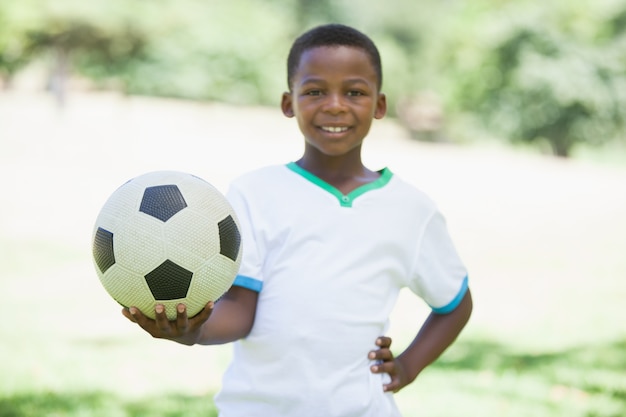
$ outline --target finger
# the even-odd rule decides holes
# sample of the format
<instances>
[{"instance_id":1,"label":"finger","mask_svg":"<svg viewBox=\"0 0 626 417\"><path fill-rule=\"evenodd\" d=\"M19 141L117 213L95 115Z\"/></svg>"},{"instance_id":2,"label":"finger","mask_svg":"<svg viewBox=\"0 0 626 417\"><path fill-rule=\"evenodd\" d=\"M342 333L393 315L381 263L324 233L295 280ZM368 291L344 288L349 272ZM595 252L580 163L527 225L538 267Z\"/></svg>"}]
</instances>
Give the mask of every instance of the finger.
<instances>
[{"instance_id":1,"label":"finger","mask_svg":"<svg viewBox=\"0 0 626 417\"><path fill-rule=\"evenodd\" d=\"M177 305L177 317L176 322L177 330L182 333L186 332L188 328L189 322L186 310L186 306L182 303Z\"/></svg>"},{"instance_id":2,"label":"finger","mask_svg":"<svg viewBox=\"0 0 626 417\"><path fill-rule=\"evenodd\" d=\"M133 321L139 325L144 329L147 324L147 320L148 320L139 309L133 306L132 306L128 308L128 311Z\"/></svg>"},{"instance_id":3,"label":"finger","mask_svg":"<svg viewBox=\"0 0 626 417\"><path fill-rule=\"evenodd\" d=\"M125 307L124 307L121 312L128 320L134 323L136 323L136 321L131 313L130 314L129 308Z\"/></svg>"},{"instance_id":4,"label":"finger","mask_svg":"<svg viewBox=\"0 0 626 417\"><path fill-rule=\"evenodd\" d=\"M400 379L396 377L393 377L390 383L386 384L383 385L383 391L388 392L397 392L400 388Z\"/></svg>"},{"instance_id":5,"label":"finger","mask_svg":"<svg viewBox=\"0 0 626 417\"><path fill-rule=\"evenodd\" d=\"M395 374L396 376L397 371L395 367L395 363L392 361L388 361L390 362L381 362L374 364L370 367L372 373L381 374L379 373L384 373L388 374L393 377Z\"/></svg>"},{"instance_id":6,"label":"finger","mask_svg":"<svg viewBox=\"0 0 626 417\"><path fill-rule=\"evenodd\" d=\"M367 357L371 360L388 361L390 361L394 359L393 353L391 350L387 349L378 349L380 350L370 351Z\"/></svg>"},{"instance_id":7,"label":"finger","mask_svg":"<svg viewBox=\"0 0 626 417\"><path fill-rule=\"evenodd\" d=\"M166 315L165 308L162 304L157 304L155 307L155 319L158 329L164 334L171 334L171 325Z\"/></svg>"},{"instance_id":8,"label":"finger","mask_svg":"<svg viewBox=\"0 0 626 417\"><path fill-rule=\"evenodd\" d=\"M376 345L382 348L388 348L390 347L392 343L392 339L390 337L382 336L381 336L376 339Z\"/></svg>"},{"instance_id":9,"label":"finger","mask_svg":"<svg viewBox=\"0 0 626 417\"><path fill-rule=\"evenodd\" d=\"M209 318L213 310L214 304L212 301L207 303L203 309L197 314L190 319L190 327L195 328L200 326Z\"/></svg>"},{"instance_id":10,"label":"finger","mask_svg":"<svg viewBox=\"0 0 626 417\"><path fill-rule=\"evenodd\" d=\"M154 337L162 337L156 324L155 320L152 319L144 315L138 308L134 307L129 307L128 312L130 315L132 320L144 330Z\"/></svg>"}]
</instances>

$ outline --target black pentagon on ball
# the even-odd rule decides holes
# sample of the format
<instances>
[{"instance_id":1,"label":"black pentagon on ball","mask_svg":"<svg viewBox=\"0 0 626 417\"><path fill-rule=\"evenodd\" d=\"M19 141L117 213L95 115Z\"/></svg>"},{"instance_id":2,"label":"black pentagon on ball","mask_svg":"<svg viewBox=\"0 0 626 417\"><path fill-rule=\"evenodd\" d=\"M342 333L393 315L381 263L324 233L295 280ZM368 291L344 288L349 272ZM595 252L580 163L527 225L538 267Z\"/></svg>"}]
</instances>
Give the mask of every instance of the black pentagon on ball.
<instances>
[{"instance_id":1,"label":"black pentagon on ball","mask_svg":"<svg viewBox=\"0 0 626 417\"><path fill-rule=\"evenodd\" d=\"M231 215L229 215L218 223L220 246L220 254L227 257L233 261L236 261L239 252L241 241L240 233L237 225Z\"/></svg>"},{"instance_id":2,"label":"black pentagon on ball","mask_svg":"<svg viewBox=\"0 0 626 417\"><path fill-rule=\"evenodd\" d=\"M147 214L165 222L177 213L188 206L180 190L177 186L173 185L163 185L147 187L144 191L139 211Z\"/></svg>"},{"instance_id":3,"label":"black pentagon on ball","mask_svg":"<svg viewBox=\"0 0 626 417\"><path fill-rule=\"evenodd\" d=\"M100 227L98 227L94 237L92 250L95 262L101 273L104 274L109 268L115 264L115 260L113 244L113 233L106 230Z\"/></svg>"},{"instance_id":4,"label":"black pentagon on ball","mask_svg":"<svg viewBox=\"0 0 626 417\"><path fill-rule=\"evenodd\" d=\"M166 260L160 265L145 276L146 282L155 300L171 300L185 298L191 283L193 273L170 260Z\"/></svg>"}]
</instances>

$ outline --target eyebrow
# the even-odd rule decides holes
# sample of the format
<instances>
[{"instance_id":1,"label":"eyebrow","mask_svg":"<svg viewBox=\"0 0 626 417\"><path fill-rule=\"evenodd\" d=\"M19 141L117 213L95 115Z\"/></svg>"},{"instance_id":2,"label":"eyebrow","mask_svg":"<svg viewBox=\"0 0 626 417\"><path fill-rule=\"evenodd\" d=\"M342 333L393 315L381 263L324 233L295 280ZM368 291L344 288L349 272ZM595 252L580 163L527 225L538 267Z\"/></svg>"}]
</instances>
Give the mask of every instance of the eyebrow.
<instances>
[{"instance_id":1,"label":"eyebrow","mask_svg":"<svg viewBox=\"0 0 626 417\"><path fill-rule=\"evenodd\" d=\"M369 82L364 78L350 78L343 81L342 84L352 85L357 84L369 84ZM324 78L310 77L302 79L300 84L303 85L311 83L314 84L321 83L325 83L326 81Z\"/></svg>"}]
</instances>

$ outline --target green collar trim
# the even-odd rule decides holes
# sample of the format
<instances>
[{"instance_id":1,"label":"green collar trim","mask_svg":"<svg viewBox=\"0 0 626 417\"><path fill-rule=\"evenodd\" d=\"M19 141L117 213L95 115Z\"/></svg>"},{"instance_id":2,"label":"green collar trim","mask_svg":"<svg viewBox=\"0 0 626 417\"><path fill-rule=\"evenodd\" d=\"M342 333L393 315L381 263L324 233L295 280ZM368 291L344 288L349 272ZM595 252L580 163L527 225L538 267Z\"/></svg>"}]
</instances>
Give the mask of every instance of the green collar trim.
<instances>
[{"instance_id":1,"label":"green collar trim","mask_svg":"<svg viewBox=\"0 0 626 417\"><path fill-rule=\"evenodd\" d=\"M305 178L309 181L330 193L336 197L342 207L352 207L352 202L358 197L371 190L382 188L389 182L393 175L393 174L387 167L379 171L380 177L376 180L358 187L354 190L347 194L344 194L335 187L301 167L294 162L291 162L286 165L289 169Z\"/></svg>"}]
</instances>

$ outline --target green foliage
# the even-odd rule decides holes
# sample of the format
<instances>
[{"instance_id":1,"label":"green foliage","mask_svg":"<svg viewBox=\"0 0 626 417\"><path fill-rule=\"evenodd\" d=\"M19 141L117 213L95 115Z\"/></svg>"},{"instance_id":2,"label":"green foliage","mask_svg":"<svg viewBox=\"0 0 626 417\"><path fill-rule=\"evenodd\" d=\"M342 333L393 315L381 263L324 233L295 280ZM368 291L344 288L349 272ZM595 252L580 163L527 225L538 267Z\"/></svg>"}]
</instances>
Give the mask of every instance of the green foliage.
<instances>
[{"instance_id":1,"label":"green foliage","mask_svg":"<svg viewBox=\"0 0 626 417\"><path fill-rule=\"evenodd\" d=\"M66 77L68 71L73 70L97 80L104 77L120 76L128 71L129 64L140 57L146 41L146 36L140 27L131 24L132 10L123 7L124 3L120 1L102 3L98 2L83 2L71 0L42 3L33 0L26 0L22 2L0 3L0 14L10 25L0 28L0 72L4 72L7 79L13 76L17 70L38 57L45 57L49 60L51 71ZM10 39L10 43L3 44L2 39Z\"/></svg>"},{"instance_id":2,"label":"green foliage","mask_svg":"<svg viewBox=\"0 0 626 417\"><path fill-rule=\"evenodd\" d=\"M103 88L115 87L129 94L153 95L246 104L276 104L285 86L285 58L292 39L308 27L327 22L340 22L352 25L371 35L382 50L384 71L384 89L388 96L391 115L418 117L397 107L427 93L446 116L449 130L461 132L466 120L475 121L493 136L514 141L549 144L556 155L568 156L578 143L597 145L624 137L626 94L626 0L550 2L480 0L471 2L393 0L381 3L364 0L286 0L210 2L195 0L162 0L155 2L57 0L53 2L0 0L0 76L7 81L34 59L46 59L52 75L62 79L77 73ZM409 128L414 121L404 120ZM461 134L454 140L465 140Z\"/></svg>"},{"instance_id":3,"label":"green foliage","mask_svg":"<svg viewBox=\"0 0 626 417\"><path fill-rule=\"evenodd\" d=\"M8 81L22 68L29 62L32 57L27 41L24 27L18 19L13 19L6 7L0 2L0 77Z\"/></svg>"},{"instance_id":4,"label":"green foliage","mask_svg":"<svg viewBox=\"0 0 626 417\"><path fill-rule=\"evenodd\" d=\"M32 50L42 52L54 52L57 57L67 56L72 62L72 66L84 74L95 80L125 74L132 66L132 62L140 58L146 43L145 36L129 26L120 28L113 34L104 31L88 22L67 20L55 20L47 22L43 28L32 30L27 33L27 38Z\"/></svg>"},{"instance_id":5,"label":"green foliage","mask_svg":"<svg viewBox=\"0 0 626 417\"><path fill-rule=\"evenodd\" d=\"M522 141L546 140L556 155L567 156L576 143L601 143L621 135L625 119L622 109L626 102L626 74L624 62L626 39L618 27L622 14L604 16L579 2L567 8L554 7L540 12L534 9L522 14L517 7L495 11L495 16L480 18L470 36L473 42L451 44L445 60L449 76L456 80L450 100L461 111L476 113L485 125L500 136Z\"/></svg>"},{"instance_id":6,"label":"green foliage","mask_svg":"<svg viewBox=\"0 0 626 417\"><path fill-rule=\"evenodd\" d=\"M175 3L171 3L169 11L158 29L158 35L152 37L143 59L134 66L124 79L127 90L131 93L181 97L202 100L213 100L249 104L276 102L278 94L284 88L283 65L286 49L275 48L284 43L281 28L274 26L259 30L259 22L268 22L279 17L282 12L263 6L238 9L224 3L213 2L205 4L196 2L193 8L177 8Z\"/></svg>"}]
</instances>

